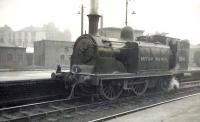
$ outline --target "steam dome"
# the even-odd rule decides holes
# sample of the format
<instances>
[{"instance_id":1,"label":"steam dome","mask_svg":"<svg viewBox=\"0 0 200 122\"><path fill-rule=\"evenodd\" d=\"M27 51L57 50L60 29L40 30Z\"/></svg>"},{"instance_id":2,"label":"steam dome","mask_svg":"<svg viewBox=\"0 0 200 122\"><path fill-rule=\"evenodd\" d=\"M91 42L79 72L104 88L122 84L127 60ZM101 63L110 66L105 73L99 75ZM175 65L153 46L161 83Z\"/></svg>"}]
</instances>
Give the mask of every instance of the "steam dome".
<instances>
[{"instance_id":1,"label":"steam dome","mask_svg":"<svg viewBox=\"0 0 200 122\"><path fill-rule=\"evenodd\" d=\"M120 38L127 41L133 41L134 39L134 33L133 29L129 26L124 26L126 27L122 28Z\"/></svg>"}]
</instances>

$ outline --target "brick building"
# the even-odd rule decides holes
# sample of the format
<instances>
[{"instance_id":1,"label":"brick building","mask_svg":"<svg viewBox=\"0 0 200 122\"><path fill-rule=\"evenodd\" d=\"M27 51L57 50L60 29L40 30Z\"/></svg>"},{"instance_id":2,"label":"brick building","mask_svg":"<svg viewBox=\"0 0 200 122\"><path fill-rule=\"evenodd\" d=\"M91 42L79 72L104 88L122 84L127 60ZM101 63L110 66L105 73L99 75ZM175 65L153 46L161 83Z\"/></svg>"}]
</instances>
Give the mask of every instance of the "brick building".
<instances>
[{"instance_id":1,"label":"brick building","mask_svg":"<svg viewBox=\"0 0 200 122\"><path fill-rule=\"evenodd\" d=\"M5 25L4 27L0 27L0 43L6 44L10 44L14 45L14 32L13 31L9 26Z\"/></svg>"},{"instance_id":2,"label":"brick building","mask_svg":"<svg viewBox=\"0 0 200 122\"><path fill-rule=\"evenodd\" d=\"M72 53L72 47L74 42L66 41L60 41L46 40L42 40L40 41L34 42L34 64L38 66L43 66L45 68L56 68L57 64L61 64L61 66L69 67L70 61L70 57Z\"/></svg>"},{"instance_id":3,"label":"brick building","mask_svg":"<svg viewBox=\"0 0 200 122\"><path fill-rule=\"evenodd\" d=\"M4 27L0 27L0 42L2 43L11 44L16 46L29 47L33 47L33 45L35 41L46 40L62 40L64 41L71 40L71 35L70 31L66 29L65 31L61 31L52 23L47 23L49 24L44 24L43 27L36 27L32 26L26 27L22 29L17 31L13 31L10 26L5 25Z\"/></svg>"},{"instance_id":4,"label":"brick building","mask_svg":"<svg viewBox=\"0 0 200 122\"><path fill-rule=\"evenodd\" d=\"M13 45L4 44L0 44L0 68L23 68L25 66L26 62L26 48L13 46Z\"/></svg>"}]
</instances>

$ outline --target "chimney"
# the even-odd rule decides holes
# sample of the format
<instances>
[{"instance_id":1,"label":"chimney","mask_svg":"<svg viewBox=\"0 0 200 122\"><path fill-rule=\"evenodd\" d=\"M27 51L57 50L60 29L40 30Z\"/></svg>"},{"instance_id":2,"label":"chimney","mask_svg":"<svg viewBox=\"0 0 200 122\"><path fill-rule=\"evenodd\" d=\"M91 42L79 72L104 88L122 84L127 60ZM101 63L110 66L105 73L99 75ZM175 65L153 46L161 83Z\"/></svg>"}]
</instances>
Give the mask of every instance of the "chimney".
<instances>
[{"instance_id":1,"label":"chimney","mask_svg":"<svg viewBox=\"0 0 200 122\"><path fill-rule=\"evenodd\" d=\"M98 0L90 0L90 14L88 15L89 21L89 34L94 35L96 35L98 31L98 24L100 15L98 13Z\"/></svg>"}]
</instances>

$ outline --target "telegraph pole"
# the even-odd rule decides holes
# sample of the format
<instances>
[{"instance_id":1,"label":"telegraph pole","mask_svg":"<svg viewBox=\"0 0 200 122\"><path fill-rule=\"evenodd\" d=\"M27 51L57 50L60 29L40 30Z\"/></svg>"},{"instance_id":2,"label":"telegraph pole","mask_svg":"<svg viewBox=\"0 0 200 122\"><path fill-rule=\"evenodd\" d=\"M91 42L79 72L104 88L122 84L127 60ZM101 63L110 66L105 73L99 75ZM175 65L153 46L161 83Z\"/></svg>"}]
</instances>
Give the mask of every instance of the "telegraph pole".
<instances>
[{"instance_id":1,"label":"telegraph pole","mask_svg":"<svg viewBox=\"0 0 200 122\"><path fill-rule=\"evenodd\" d=\"M127 20L128 7L128 0L126 0L126 9L125 22L126 27L128 23Z\"/></svg>"},{"instance_id":2,"label":"telegraph pole","mask_svg":"<svg viewBox=\"0 0 200 122\"><path fill-rule=\"evenodd\" d=\"M84 10L83 5L82 3L81 10L81 35L83 35L83 31L84 19Z\"/></svg>"},{"instance_id":3,"label":"telegraph pole","mask_svg":"<svg viewBox=\"0 0 200 122\"><path fill-rule=\"evenodd\" d=\"M125 20L125 24L127 27L128 23L128 0L126 0L126 9ZM131 14L136 14L134 10Z\"/></svg>"}]
</instances>

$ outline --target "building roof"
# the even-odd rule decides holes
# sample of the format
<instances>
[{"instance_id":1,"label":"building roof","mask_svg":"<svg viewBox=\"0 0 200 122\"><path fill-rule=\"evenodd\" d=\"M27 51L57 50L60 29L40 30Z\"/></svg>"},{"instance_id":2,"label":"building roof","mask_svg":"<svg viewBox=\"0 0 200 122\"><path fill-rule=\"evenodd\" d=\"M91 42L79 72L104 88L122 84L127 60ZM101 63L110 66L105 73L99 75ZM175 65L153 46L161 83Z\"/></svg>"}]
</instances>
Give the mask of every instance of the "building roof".
<instances>
[{"instance_id":1,"label":"building roof","mask_svg":"<svg viewBox=\"0 0 200 122\"><path fill-rule=\"evenodd\" d=\"M70 41L63 41L59 40L61 41L57 40L41 40L39 41L35 41L34 44L39 43L50 43L48 44L53 43L57 44L55 43L59 44L60 44L60 43L65 45L66 44L70 46L74 45L74 42Z\"/></svg>"},{"instance_id":2,"label":"building roof","mask_svg":"<svg viewBox=\"0 0 200 122\"><path fill-rule=\"evenodd\" d=\"M49 40L43 39L45 40L35 41L38 42L62 42L71 43L75 43L71 41L58 40Z\"/></svg>"},{"instance_id":3,"label":"building roof","mask_svg":"<svg viewBox=\"0 0 200 122\"><path fill-rule=\"evenodd\" d=\"M11 27L10 27L7 25L3 26L5 27L0 27L0 31L12 31Z\"/></svg>"},{"instance_id":4,"label":"building roof","mask_svg":"<svg viewBox=\"0 0 200 122\"><path fill-rule=\"evenodd\" d=\"M5 43L0 43L0 48L18 48L25 49L27 48L16 46L11 44Z\"/></svg>"},{"instance_id":5,"label":"building roof","mask_svg":"<svg viewBox=\"0 0 200 122\"><path fill-rule=\"evenodd\" d=\"M38 27L28 26L30 27L26 27L18 31L43 31L43 29L39 27Z\"/></svg>"},{"instance_id":6,"label":"building roof","mask_svg":"<svg viewBox=\"0 0 200 122\"><path fill-rule=\"evenodd\" d=\"M115 27L105 27L101 29L104 30L117 30L121 31L122 29L123 28ZM144 32L144 30L134 29L132 30L137 31ZM99 31L101 30L100 28Z\"/></svg>"}]
</instances>

